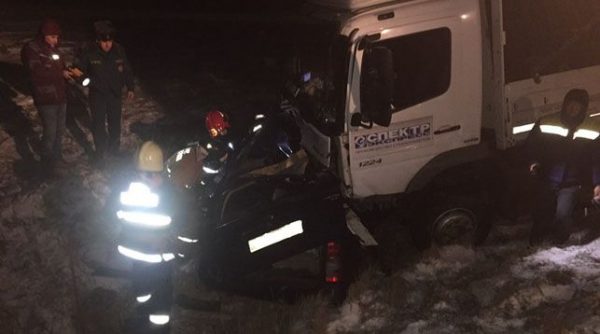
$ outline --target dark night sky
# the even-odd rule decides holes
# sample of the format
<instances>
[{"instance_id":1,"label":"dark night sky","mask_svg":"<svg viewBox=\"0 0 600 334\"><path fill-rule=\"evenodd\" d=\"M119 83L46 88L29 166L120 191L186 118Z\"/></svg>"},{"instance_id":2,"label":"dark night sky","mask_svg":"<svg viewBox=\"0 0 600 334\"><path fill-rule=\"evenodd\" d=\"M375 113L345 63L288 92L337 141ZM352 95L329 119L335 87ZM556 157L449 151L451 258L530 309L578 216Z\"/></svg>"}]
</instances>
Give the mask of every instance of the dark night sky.
<instances>
[{"instance_id":1,"label":"dark night sky","mask_svg":"<svg viewBox=\"0 0 600 334\"><path fill-rule=\"evenodd\" d=\"M86 8L92 10L97 9L128 10L152 10L156 9L165 10L188 10L245 12L260 11L269 11L283 9L289 7L291 3L298 2L295 0L229 0L209 1L189 0L164 1L120 0L86 1L60 0L27 0L21 1L7 0L6 7L10 8L16 5L21 6L25 4L29 6L38 6L49 9L56 8L72 9L79 8Z\"/></svg>"}]
</instances>

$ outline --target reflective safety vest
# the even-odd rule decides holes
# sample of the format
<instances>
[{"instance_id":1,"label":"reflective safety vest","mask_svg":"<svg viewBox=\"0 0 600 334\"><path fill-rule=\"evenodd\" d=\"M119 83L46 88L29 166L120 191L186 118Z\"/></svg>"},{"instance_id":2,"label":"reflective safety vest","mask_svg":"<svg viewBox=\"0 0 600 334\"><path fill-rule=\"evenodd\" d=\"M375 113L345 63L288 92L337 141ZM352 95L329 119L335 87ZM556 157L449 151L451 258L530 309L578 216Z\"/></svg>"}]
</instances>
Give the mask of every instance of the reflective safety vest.
<instances>
[{"instance_id":1,"label":"reflective safety vest","mask_svg":"<svg viewBox=\"0 0 600 334\"><path fill-rule=\"evenodd\" d=\"M561 121L561 117L560 113L549 115L540 119L539 124L539 128L540 132L546 135L554 135L571 139L579 139L596 140L600 135L600 119L595 117L588 117L576 128L570 131Z\"/></svg>"},{"instance_id":2,"label":"reflective safety vest","mask_svg":"<svg viewBox=\"0 0 600 334\"><path fill-rule=\"evenodd\" d=\"M158 263L172 261L176 257L172 250L171 234L173 219L167 209L168 205L162 202L166 200L143 182L131 182L125 191L120 192L119 199L120 204L116 214L121 226L117 249L120 254L131 259L148 263Z\"/></svg>"},{"instance_id":3,"label":"reflective safety vest","mask_svg":"<svg viewBox=\"0 0 600 334\"><path fill-rule=\"evenodd\" d=\"M570 129L562 123L560 112L544 117L540 119L530 134L527 145L530 157L536 162L540 162L542 175L546 177L551 184L557 187L566 187L574 185L600 184L600 117L587 117L578 127Z\"/></svg>"}]
</instances>

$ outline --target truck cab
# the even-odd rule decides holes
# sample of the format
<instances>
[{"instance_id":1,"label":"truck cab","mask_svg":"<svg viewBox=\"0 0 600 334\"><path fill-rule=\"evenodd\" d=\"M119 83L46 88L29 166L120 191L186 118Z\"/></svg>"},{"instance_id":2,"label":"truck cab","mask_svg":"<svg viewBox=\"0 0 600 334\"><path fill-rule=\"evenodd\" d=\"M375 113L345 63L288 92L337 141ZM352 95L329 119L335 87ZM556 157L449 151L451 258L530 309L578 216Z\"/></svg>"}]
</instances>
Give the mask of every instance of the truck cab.
<instances>
[{"instance_id":1,"label":"truck cab","mask_svg":"<svg viewBox=\"0 0 600 334\"><path fill-rule=\"evenodd\" d=\"M304 147L318 164L337 173L344 196L355 203L404 198L430 191L443 178L455 183L465 174L472 174L463 181L466 186L481 182L472 175L480 173L479 177L494 178L481 164L520 145L539 117L558 111L564 94L571 88L586 88L591 95L590 112L594 117L597 112L600 89L600 61L589 56L599 51L589 38L598 34L598 21L584 12L567 13L554 1L536 1L537 7L514 0L497 1L481 0L348 1L334 0L314 0L317 6L308 11L317 19L330 24L317 35L310 35L312 45L305 44L305 56L300 55L295 64L299 78L282 107L296 115ZM554 51L539 40L544 28L554 33ZM584 22L565 22L566 14L580 17ZM578 27L586 40L572 33L572 27ZM550 15L535 12L534 8L554 12ZM331 42L318 44L315 40L329 38ZM481 197L479 188L471 197ZM527 49L528 39L535 48ZM520 60L519 53L529 58Z\"/></svg>"}]
</instances>

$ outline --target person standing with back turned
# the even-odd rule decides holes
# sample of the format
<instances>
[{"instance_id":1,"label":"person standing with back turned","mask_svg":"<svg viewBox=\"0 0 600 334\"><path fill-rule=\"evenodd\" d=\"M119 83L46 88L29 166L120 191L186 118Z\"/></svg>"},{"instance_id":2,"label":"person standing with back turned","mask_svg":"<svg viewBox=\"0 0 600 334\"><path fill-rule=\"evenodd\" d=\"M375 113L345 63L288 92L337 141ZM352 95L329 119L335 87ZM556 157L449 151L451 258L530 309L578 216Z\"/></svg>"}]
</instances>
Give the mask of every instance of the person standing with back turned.
<instances>
[{"instance_id":1,"label":"person standing with back turned","mask_svg":"<svg viewBox=\"0 0 600 334\"><path fill-rule=\"evenodd\" d=\"M106 153L119 154L121 128L122 96L123 86L127 87L127 100L134 99L134 83L132 70L123 47L114 40L116 30L110 21L98 21L93 24L96 36L96 43L89 48L84 50L78 62L77 67L90 78L89 103L92 115L93 125L93 134L95 149L95 155L94 159L99 166L103 165ZM106 130L108 125L108 136Z\"/></svg>"}]
</instances>

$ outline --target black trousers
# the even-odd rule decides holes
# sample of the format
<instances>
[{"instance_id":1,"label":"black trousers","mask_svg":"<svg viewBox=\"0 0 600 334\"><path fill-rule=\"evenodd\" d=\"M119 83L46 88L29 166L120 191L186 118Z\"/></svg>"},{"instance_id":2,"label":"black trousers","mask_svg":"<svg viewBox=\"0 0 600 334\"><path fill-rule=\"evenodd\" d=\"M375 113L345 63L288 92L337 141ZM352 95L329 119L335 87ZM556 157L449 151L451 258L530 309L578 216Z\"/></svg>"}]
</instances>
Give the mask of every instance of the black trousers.
<instances>
[{"instance_id":1,"label":"black trousers","mask_svg":"<svg viewBox=\"0 0 600 334\"><path fill-rule=\"evenodd\" d=\"M137 261L133 263L132 278L132 283L135 297L150 296L148 301L142 302L138 301L137 312L146 317L151 314L170 314L172 302L173 287L171 277L171 263L149 264Z\"/></svg>"},{"instance_id":2,"label":"black trousers","mask_svg":"<svg viewBox=\"0 0 600 334\"><path fill-rule=\"evenodd\" d=\"M120 145L121 125L122 101L120 96L116 96L111 93L103 93L91 91L89 97L90 107L92 115L93 131L93 136L96 153L100 156L104 155L108 149L112 153L118 153Z\"/></svg>"}]
</instances>

